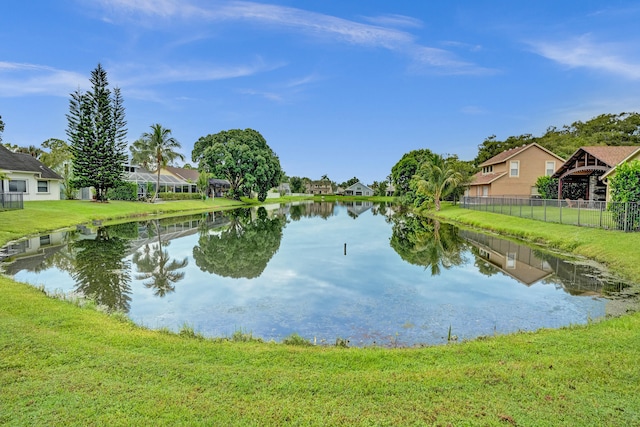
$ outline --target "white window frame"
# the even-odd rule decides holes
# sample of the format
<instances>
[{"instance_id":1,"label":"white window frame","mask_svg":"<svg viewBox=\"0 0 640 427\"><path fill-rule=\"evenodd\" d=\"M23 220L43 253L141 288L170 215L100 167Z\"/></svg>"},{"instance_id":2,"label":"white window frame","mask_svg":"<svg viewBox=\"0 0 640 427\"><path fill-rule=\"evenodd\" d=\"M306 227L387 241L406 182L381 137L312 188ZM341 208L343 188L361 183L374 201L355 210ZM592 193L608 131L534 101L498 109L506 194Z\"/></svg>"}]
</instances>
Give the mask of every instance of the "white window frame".
<instances>
[{"instance_id":1,"label":"white window frame","mask_svg":"<svg viewBox=\"0 0 640 427\"><path fill-rule=\"evenodd\" d=\"M41 194L45 193L49 193L49 181L43 180L38 180L37 183L37 193L41 193ZM43 191L41 191L40 187L41 183L44 183L46 187L47 188Z\"/></svg>"},{"instance_id":2,"label":"white window frame","mask_svg":"<svg viewBox=\"0 0 640 427\"><path fill-rule=\"evenodd\" d=\"M9 179L8 188L9 188L9 192L23 193L28 194L28 182L27 180L19 179ZM14 182L24 182L24 191L12 190L12 183L16 183Z\"/></svg>"},{"instance_id":3,"label":"white window frame","mask_svg":"<svg viewBox=\"0 0 640 427\"><path fill-rule=\"evenodd\" d=\"M556 162L554 161L546 161L545 164L545 172L546 176L550 176L554 174L555 172L556 166ZM551 164L551 168L550 166Z\"/></svg>"},{"instance_id":4,"label":"white window frame","mask_svg":"<svg viewBox=\"0 0 640 427\"><path fill-rule=\"evenodd\" d=\"M511 177L515 177L515 178L519 177L520 165L520 161L518 160L511 160L509 164L509 176ZM516 173L514 174L514 164Z\"/></svg>"}]
</instances>

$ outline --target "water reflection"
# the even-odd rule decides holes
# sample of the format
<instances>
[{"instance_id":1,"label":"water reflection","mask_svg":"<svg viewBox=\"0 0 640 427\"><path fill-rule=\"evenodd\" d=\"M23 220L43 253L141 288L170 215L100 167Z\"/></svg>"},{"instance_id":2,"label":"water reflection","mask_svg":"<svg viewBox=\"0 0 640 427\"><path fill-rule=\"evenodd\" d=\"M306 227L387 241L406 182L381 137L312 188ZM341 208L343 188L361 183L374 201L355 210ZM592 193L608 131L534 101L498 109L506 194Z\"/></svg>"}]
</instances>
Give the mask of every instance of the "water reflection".
<instances>
[{"instance_id":1,"label":"water reflection","mask_svg":"<svg viewBox=\"0 0 640 427\"><path fill-rule=\"evenodd\" d=\"M8 257L2 268L18 280L44 285L49 290L84 293L113 310L127 311L133 320L153 328L166 327L176 330L186 323L208 336L223 336L240 327L264 338L279 340L293 332L320 342L335 342L337 337L349 339L353 345L408 345L444 342L449 328L462 338L579 323L604 315L611 303L599 297L622 289L627 285L608 276L588 263L577 262L491 235L482 234L398 211L393 205L374 203L305 203L149 220L96 228L80 227L76 230L33 237L1 249L0 255ZM348 253L345 257L344 244L348 242Z\"/></svg>"},{"instance_id":2,"label":"water reflection","mask_svg":"<svg viewBox=\"0 0 640 427\"><path fill-rule=\"evenodd\" d=\"M260 276L273 256L279 249L284 227L286 223L286 218L278 214L270 219L264 207L260 207L257 211L256 217L252 218L252 209L241 209L225 213L230 220L229 225L220 231L212 233L209 229L201 231L198 243L193 249L193 257L198 267L203 271L224 277L241 278L255 278Z\"/></svg>"},{"instance_id":3,"label":"water reflection","mask_svg":"<svg viewBox=\"0 0 640 427\"><path fill-rule=\"evenodd\" d=\"M142 249L134 253L132 260L137 268L138 274L135 276L137 280L142 280L145 287L153 289L156 296L163 297L176 290L174 284L183 279L185 275L185 271L177 271L185 268L188 264L188 257L181 260L171 259L166 248L171 241L162 239L162 231L158 220L149 221L150 234L155 234L157 238L156 244L146 243Z\"/></svg>"},{"instance_id":4,"label":"water reflection","mask_svg":"<svg viewBox=\"0 0 640 427\"><path fill-rule=\"evenodd\" d=\"M466 261L463 255L463 251L466 247L465 240L460 237L455 227L447 224L442 224L438 221L409 214L391 216L393 224L393 234L390 242L391 246L403 260L414 265L418 265L430 270L432 275L439 275L442 268L447 269L461 265Z\"/></svg>"},{"instance_id":5,"label":"water reflection","mask_svg":"<svg viewBox=\"0 0 640 427\"><path fill-rule=\"evenodd\" d=\"M75 282L75 291L80 294L91 298L99 304L107 307L112 310L129 311L131 298L131 286L130 263L125 258L128 247L128 241L122 238L114 236L106 227L99 227L94 239L84 239L75 241L71 245L71 251L74 261L71 275Z\"/></svg>"}]
</instances>

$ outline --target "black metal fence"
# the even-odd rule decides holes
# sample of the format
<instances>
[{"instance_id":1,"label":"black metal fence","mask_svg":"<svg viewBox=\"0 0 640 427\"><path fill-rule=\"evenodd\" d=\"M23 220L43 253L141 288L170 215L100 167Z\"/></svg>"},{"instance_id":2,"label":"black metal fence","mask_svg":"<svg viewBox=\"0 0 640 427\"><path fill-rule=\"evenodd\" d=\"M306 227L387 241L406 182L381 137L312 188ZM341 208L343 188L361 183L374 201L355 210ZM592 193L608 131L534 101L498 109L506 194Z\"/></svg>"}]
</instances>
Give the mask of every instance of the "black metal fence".
<instances>
[{"instance_id":1,"label":"black metal fence","mask_svg":"<svg viewBox=\"0 0 640 427\"><path fill-rule=\"evenodd\" d=\"M629 202L615 202L572 200L567 200L507 197L462 197L460 205L464 208L497 213L550 222L597 228L630 231L640 231L640 204Z\"/></svg>"},{"instance_id":2,"label":"black metal fence","mask_svg":"<svg viewBox=\"0 0 640 427\"><path fill-rule=\"evenodd\" d=\"M5 210L9 210L22 209L24 208L23 201L23 193L0 193L0 211Z\"/></svg>"}]
</instances>

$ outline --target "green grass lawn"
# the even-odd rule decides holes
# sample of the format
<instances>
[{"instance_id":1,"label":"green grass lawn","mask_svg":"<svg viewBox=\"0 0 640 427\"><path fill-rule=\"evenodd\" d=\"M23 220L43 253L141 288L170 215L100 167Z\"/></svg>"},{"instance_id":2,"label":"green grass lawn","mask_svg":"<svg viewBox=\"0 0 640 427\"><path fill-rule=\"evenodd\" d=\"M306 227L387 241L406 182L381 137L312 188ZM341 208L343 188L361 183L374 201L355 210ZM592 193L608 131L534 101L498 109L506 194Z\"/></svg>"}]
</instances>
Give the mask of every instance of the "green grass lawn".
<instances>
[{"instance_id":1,"label":"green grass lawn","mask_svg":"<svg viewBox=\"0 0 640 427\"><path fill-rule=\"evenodd\" d=\"M0 425L340 425L623 426L640 424L640 367L640 314L631 314L585 326L493 337L449 345L410 349L320 347L191 338L136 327L125 319L47 297L35 288L0 276ZM620 252L639 246L636 235L565 226L543 223L447 207L438 215L473 226L481 226L583 254L601 253L604 261L617 246ZM134 207L114 206L112 212L91 203L69 219L68 225L100 217L120 217L126 211L141 215ZM64 212L55 206L28 206L22 214L37 222ZM635 274L626 256L620 265L626 274ZM54 228L66 225L56 219ZM5 229L4 215L0 229Z\"/></svg>"},{"instance_id":2,"label":"green grass lawn","mask_svg":"<svg viewBox=\"0 0 640 427\"><path fill-rule=\"evenodd\" d=\"M597 209L591 209L587 207L579 208L575 207L571 208L566 207L548 206L508 205L500 205L483 204L470 206L475 210L514 216L518 217L562 224L601 228L608 229L617 229L619 227L615 220L615 216L612 211Z\"/></svg>"}]
</instances>

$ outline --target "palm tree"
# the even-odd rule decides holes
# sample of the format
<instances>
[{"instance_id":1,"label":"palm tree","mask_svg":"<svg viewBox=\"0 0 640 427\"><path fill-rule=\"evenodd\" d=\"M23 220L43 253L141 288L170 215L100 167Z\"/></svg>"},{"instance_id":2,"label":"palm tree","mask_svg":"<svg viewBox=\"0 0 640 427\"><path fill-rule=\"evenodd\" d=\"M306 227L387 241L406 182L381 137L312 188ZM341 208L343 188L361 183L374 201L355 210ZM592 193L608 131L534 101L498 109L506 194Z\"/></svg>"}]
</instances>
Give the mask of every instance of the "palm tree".
<instances>
[{"instance_id":1,"label":"palm tree","mask_svg":"<svg viewBox=\"0 0 640 427\"><path fill-rule=\"evenodd\" d=\"M433 154L426 159L420 166L417 174L413 177L417 182L417 188L419 193L433 198L436 211L440 211L440 206L441 199L449 194L462 182L463 178L462 174L458 172L439 154Z\"/></svg>"},{"instance_id":2,"label":"palm tree","mask_svg":"<svg viewBox=\"0 0 640 427\"><path fill-rule=\"evenodd\" d=\"M163 127L159 124L155 124L151 126L152 131L143 133L140 139L134 142L130 148L134 162L139 164L146 168L156 169L157 175L157 180L155 192L151 202L154 202L157 198L160 187L160 174L161 168L178 159L184 160L184 156L174 150L181 147L180 143L171 136L171 130Z\"/></svg>"},{"instance_id":3,"label":"palm tree","mask_svg":"<svg viewBox=\"0 0 640 427\"><path fill-rule=\"evenodd\" d=\"M139 273L135 276L137 280L147 280L142 284L147 288L155 290L154 294L159 297L163 297L167 294L173 292L175 288L174 284L185 277L185 272L177 271L189 265L186 257L181 261L174 259L170 259L169 253L165 248L170 243L162 240L160 226L157 220L153 222L157 238L157 244L152 248L150 244L146 244L142 253L138 252L134 253L132 261L137 267Z\"/></svg>"}]
</instances>

